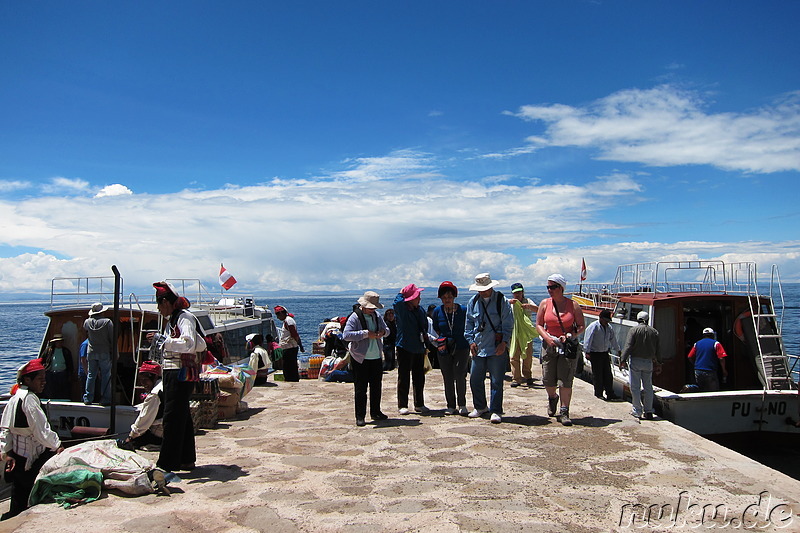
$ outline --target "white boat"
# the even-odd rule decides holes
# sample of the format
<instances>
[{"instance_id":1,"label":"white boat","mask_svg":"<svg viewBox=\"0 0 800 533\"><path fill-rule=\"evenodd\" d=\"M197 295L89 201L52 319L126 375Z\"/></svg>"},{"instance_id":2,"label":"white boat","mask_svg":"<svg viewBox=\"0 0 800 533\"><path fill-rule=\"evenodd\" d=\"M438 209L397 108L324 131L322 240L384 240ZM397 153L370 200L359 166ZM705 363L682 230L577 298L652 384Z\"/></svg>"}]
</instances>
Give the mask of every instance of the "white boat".
<instances>
[{"instance_id":1,"label":"white boat","mask_svg":"<svg viewBox=\"0 0 800 533\"><path fill-rule=\"evenodd\" d=\"M752 262L725 263L721 261L664 261L619 266L614 282L607 284L584 284L570 297L581 306L588 324L597 319L601 310L608 309L612 312L612 325L622 348L630 329L636 325L636 316L641 310L649 313L651 326L658 330L663 366L661 374L653 377L656 394L656 411L660 416L701 435L722 437L757 432L798 437L800 432L793 422L798 416L798 386L792 375L797 372L798 357L785 352L781 331L783 316L783 295L778 269L774 265L768 279L768 290L759 292L756 264ZM713 329L727 353L728 378L719 392L697 392L693 390L693 368L686 356L707 326ZM615 390L619 395L630 396L627 370L618 369L618 356L614 353L612 366ZM584 374L591 378L591 361L584 360Z\"/></svg>"},{"instance_id":2,"label":"white boat","mask_svg":"<svg viewBox=\"0 0 800 533\"><path fill-rule=\"evenodd\" d=\"M109 318L116 324L117 350L116 364L112 371L114 390L112 406L83 405L81 385L77 379L71 382L70 399L42 400L52 427L65 439L71 439L74 426L109 428L108 434L126 434L138 414L134 404L138 392L135 385L136 371L141 362L150 358L150 347L146 339L146 332L163 330L163 317L158 313L154 290L142 297L132 293L123 298L122 278L118 276L104 277L56 278L52 280L50 309L44 313L49 319L40 350L41 356L54 335L62 334L64 346L72 353L74 370L78 368L79 348L86 336L82 326L93 303L100 302L108 307L102 316ZM209 348L221 363L230 364L250 357L246 352L246 337L250 332L278 338L271 310L267 306L256 306L252 296L233 296L228 294L219 298L212 297L197 279L173 279L168 281L192 303L189 310L196 316L207 338L212 338ZM6 400L0 401L0 412L5 406Z\"/></svg>"}]
</instances>

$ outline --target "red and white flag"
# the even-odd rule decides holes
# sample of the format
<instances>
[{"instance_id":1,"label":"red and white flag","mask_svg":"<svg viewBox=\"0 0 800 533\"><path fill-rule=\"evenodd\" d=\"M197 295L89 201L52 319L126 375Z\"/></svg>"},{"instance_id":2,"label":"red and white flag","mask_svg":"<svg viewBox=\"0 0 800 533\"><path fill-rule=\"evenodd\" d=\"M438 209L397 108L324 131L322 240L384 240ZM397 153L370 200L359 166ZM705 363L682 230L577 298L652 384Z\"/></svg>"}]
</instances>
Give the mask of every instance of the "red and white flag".
<instances>
[{"instance_id":1,"label":"red and white flag","mask_svg":"<svg viewBox=\"0 0 800 533\"><path fill-rule=\"evenodd\" d=\"M580 280L582 281L586 280L587 275L587 271L585 261L582 257L582 263L580 275Z\"/></svg>"},{"instance_id":2,"label":"red and white flag","mask_svg":"<svg viewBox=\"0 0 800 533\"><path fill-rule=\"evenodd\" d=\"M225 268L222 263L221 265L219 276L219 283L225 290L229 290L234 285L238 282Z\"/></svg>"}]
</instances>

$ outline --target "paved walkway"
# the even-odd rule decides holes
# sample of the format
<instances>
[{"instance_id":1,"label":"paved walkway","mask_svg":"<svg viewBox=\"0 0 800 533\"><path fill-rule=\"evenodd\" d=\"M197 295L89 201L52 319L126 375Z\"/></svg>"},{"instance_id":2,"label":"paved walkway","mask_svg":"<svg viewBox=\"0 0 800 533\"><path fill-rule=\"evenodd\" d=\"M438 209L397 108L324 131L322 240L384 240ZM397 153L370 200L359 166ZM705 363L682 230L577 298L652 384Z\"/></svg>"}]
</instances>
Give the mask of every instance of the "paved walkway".
<instances>
[{"instance_id":1,"label":"paved walkway","mask_svg":"<svg viewBox=\"0 0 800 533\"><path fill-rule=\"evenodd\" d=\"M506 386L504 423L495 426L487 420L445 415L440 374L435 370L428 375L426 404L433 409L428 415L397 416L395 397L396 371L385 375L383 405L391 420L357 429L354 423L351 385L306 380L258 387L246 398L251 408L248 415L197 436L199 467L171 487L174 495L127 498L111 494L93 503L67 511L52 505L40 505L0 525L0 531L76 532L169 532L338 531L373 533L380 531L472 531L601 532L646 526L645 530L687 530L699 524L742 528L760 521L761 530L800 531L800 482L662 420L639 422L628 415L630 404L597 401L589 384L576 380L572 414L575 426L565 427L547 417L544 389ZM659 519L655 511L663 507L665 516ZM720 516L710 516L715 506Z\"/></svg>"}]
</instances>

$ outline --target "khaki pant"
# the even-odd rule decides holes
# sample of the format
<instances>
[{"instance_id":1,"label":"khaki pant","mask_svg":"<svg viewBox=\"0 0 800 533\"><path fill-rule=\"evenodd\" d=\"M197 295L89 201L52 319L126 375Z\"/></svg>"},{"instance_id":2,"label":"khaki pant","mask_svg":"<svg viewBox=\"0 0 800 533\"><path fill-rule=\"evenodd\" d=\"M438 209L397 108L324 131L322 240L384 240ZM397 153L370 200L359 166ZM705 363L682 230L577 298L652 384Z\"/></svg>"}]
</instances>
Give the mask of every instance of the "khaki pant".
<instances>
[{"instance_id":1,"label":"khaki pant","mask_svg":"<svg viewBox=\"0 0 800 533\"><path fill-rule=\"evenodd\" d=\"M532 378L532 362L533 346L531 341L526 348L526 357L522 360L520 350L515 350L515 353L511 357L512 377L514 382L520 383L520 384Z\"/></svg>"}]
</instances>

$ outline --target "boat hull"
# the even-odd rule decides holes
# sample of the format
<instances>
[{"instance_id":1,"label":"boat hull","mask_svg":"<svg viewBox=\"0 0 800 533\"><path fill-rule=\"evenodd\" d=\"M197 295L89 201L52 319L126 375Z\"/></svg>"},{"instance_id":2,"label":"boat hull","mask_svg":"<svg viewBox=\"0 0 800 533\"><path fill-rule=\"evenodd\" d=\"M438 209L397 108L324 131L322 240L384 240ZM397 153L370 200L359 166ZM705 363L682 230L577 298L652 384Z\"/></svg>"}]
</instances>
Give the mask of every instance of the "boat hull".
<instances>
[{"instance_id":1,"label":"boat hull","mask_svg":"<svg viewBox=\"0 0 800 533\"><path fill-rule=\"evenodd\" d=\"M107 406L93 405L84 405L83 403L62 401L52 401L44 400L42 404L51 427L64 440L72 438L71 429L76 426L84 426L100 428L109 428L111 412L111 408ZM116 406L115 425L111 433L127 436L131 426L138 416L138 410L132 406ZM0 401L0 413L5 408L7 401Z\"/></svg>"}]
</instances>

